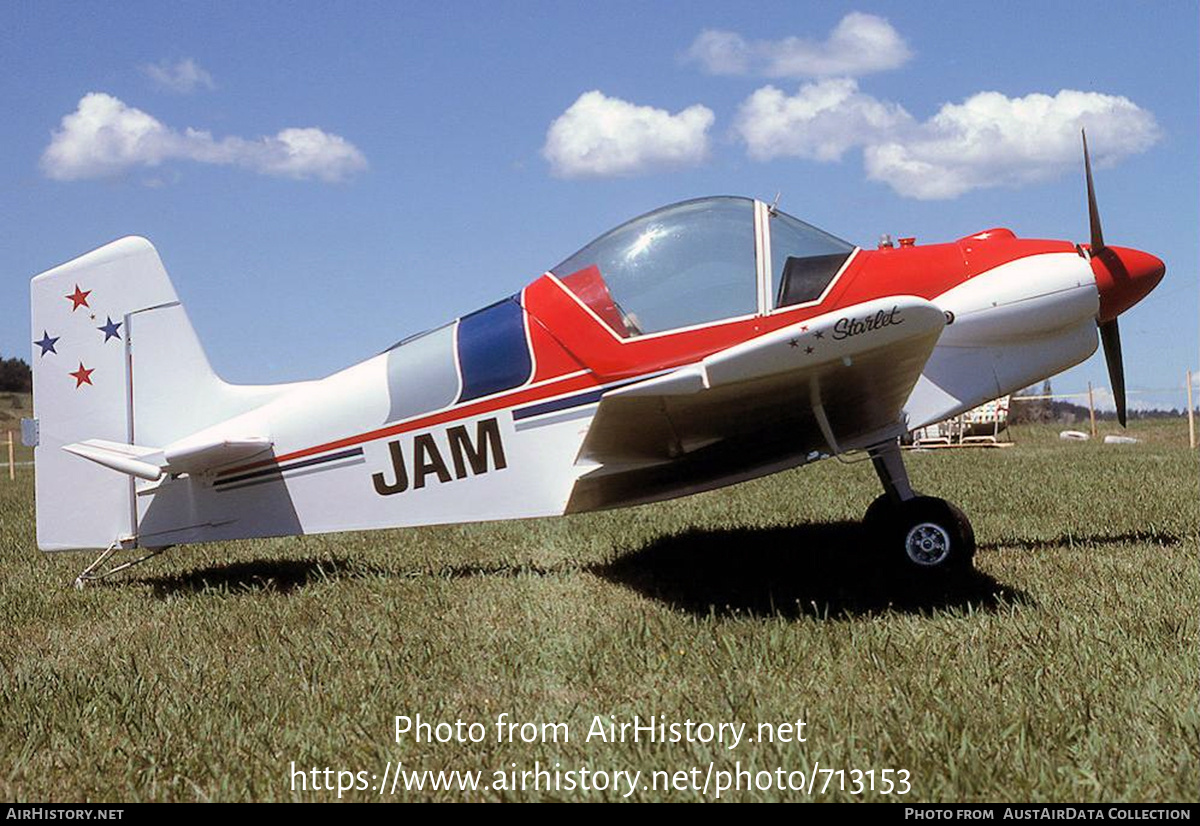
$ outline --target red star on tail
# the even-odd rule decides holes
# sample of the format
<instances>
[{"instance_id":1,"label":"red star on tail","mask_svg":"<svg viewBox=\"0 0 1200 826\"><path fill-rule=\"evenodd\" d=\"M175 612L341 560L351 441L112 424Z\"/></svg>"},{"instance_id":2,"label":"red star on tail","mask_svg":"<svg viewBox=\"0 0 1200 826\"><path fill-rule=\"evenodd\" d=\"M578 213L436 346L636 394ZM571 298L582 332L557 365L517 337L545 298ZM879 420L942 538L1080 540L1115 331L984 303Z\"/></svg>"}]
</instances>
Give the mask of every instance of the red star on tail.
<instances>
[{"instance_id":1,"label":"red star on tail","mask_svg":"<svg viewBox=\"0 0 1200 826\"><path fill-rule=\"evenodd\" d=\"M82 291L76 283L74 293L64 296L73 302L72 313L81 306L90 307L87 301L87 296L90 295L91 290L87 291Z\"/></svg>"},{"instance_id":2,"label":"red star on tail","mask_svg":"<svg viewBox=\"0 0 1200 826\"><path fill-rule=\"evenodd\" d=\"M95 370L95 368L90 369L86 369L80 361L78 370L68 374L76 379L77 383L76 387L77 389L84 384L93 385L90 376Z\"/></svg>"}]
</instances>

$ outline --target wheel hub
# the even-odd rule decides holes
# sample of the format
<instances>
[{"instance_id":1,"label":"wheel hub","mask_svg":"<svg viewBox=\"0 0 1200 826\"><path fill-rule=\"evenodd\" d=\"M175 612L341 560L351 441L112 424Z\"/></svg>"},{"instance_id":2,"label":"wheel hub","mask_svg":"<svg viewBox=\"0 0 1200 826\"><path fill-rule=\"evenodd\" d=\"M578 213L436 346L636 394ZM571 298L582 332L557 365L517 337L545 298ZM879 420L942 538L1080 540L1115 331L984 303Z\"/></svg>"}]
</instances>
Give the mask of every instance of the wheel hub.
<instances>
[{"instance_id":1,"label":"wheel hub","mask_svg":"<svg viewBox=\"0 0 1200 826\"><path fill-rule=\"evenodd\" d=\"M951 552L951 537L947 530L934 522L923 522L911 528L906 535L905 548L908 557L915 563L922 566L935 566L945 561Z\"/></svg>"}]
</instances>

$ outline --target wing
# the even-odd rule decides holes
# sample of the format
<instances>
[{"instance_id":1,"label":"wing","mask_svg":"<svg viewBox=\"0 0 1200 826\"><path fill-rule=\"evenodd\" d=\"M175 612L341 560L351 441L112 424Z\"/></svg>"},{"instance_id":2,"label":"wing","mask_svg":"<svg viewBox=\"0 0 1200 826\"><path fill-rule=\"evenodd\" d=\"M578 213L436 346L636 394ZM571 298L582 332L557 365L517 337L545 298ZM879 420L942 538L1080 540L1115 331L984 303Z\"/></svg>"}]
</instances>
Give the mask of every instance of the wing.
<instances>
[{"instance_id":1,"label":"wing","mask_svg":"<svg viewBox=\"0 0 1200 826\"><path fill-rule=\"evenodd\" d=\"M777 330L712 355L695 364L605 394L579 453L578 461L593 468L579 481L571 510L662 498L652 490L688 479L690 489L699 490L764 473L764 468L795 466L812 454L836 454L893 437L904 431L900 413L945 325L945 316L935 305L921 298L905 296L865 302ZM641 485L652 492L628 498ZM608 477L623 477L623 481L599 481Z\"/></svg>"}]
</instances>

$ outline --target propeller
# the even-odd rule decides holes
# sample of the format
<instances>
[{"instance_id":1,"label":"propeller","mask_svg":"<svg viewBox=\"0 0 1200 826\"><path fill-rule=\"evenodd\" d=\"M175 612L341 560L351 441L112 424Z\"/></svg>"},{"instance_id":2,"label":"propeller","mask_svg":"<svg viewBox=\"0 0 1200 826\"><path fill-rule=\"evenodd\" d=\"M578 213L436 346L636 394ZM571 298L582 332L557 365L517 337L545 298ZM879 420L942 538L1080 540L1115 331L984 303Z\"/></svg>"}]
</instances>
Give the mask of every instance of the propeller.
<instances>
[{"instance_id":1,"label":"propeller","mask_svg":"<svg viewBox=\"0 0 1200 826\"><path fill-rule=\"evenodd\" d=\"M1122 427L1126 427L1126 402L1125 383L1118 322L1115 316L1105 321L1098 321L1099 332L1108 371L1118 419ZM1096 199L1086 134L1086 130L1082 130L1090 229L1090 253L1093 258L1103 258L1108 250L1104 243L1102 228Z\"/></svg>"},{"instance_id":2,"label":"propeller","mask_svg":"<svg viewBox=\"0 0 1200 826\"><path fill-rule=\"evenodd\" d=\"M1111 387L1114 398L1118 420L1122 427L1126 427L1126 396L1119 328L1115 318L1110 321L1098 324L1101 341L1108 369Z\"/></svg>"},{"instance_id":3,"label":"propeller","mask_svg":"<svg viewBox=\"0 0 1200 826\"><path fill-rule=\"evenodd\" d=\"M1082 130L1082 135L1089 211L1091 255L1095 256L1100 254L1105 248L1101 223L1096 199L1087 140L1086 135L1086 130Z\"/></svg>"}]
</instances>

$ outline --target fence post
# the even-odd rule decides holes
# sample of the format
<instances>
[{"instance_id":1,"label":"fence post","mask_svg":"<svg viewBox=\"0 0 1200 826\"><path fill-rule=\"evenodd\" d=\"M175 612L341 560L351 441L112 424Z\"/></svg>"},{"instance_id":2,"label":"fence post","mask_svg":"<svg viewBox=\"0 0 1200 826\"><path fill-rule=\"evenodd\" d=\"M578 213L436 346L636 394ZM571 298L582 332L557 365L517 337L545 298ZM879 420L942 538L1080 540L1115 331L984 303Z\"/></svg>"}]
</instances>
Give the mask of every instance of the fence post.
<instances>
[{"instance_id":1,"label":"fence post","mask_svg":"<svg viewBox=\"0 0 1200 826\"><path fill-rule=\"evenodd\" d=\"M1186 373L1187 391L1188 422L1189 426L1189 449L1196 449L1196 437L1194 419L1192 385L1192 373L1189 368Z\"/></svg>"},{"instance_id":2,"label":"fence post","mask_svg":"<svg viewBox=\"0 0 1200 826\"><path fill-rule=\"evenodd\" d=\"M13 432L8 429L7 434L8 462L8 470L10 481L15 480L14 449Z\"/></svg>"},{"instance_id":3,"label":"fence post","mask_svg":"<svg viewBox=\"0 0 1200 826\"><path fill-rule=\"evenodd\" d=\"M1088 394L1090 421L1091 436L1094 440L1097 435L1093 393L1092 385L1090 381L1088 383Z\"/></svg>"}]
</instances>

